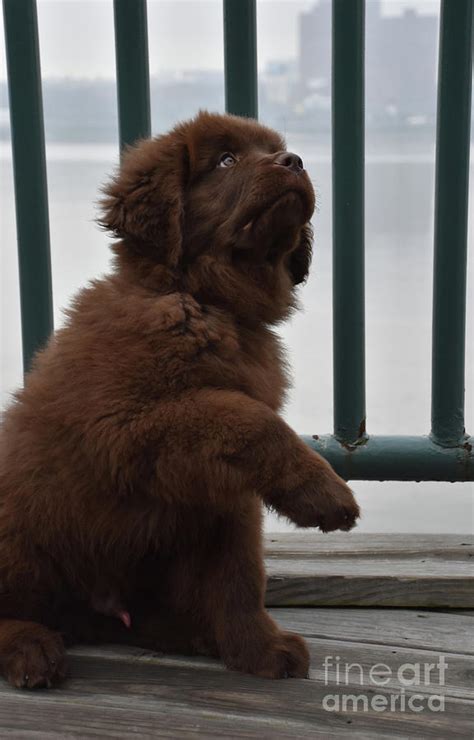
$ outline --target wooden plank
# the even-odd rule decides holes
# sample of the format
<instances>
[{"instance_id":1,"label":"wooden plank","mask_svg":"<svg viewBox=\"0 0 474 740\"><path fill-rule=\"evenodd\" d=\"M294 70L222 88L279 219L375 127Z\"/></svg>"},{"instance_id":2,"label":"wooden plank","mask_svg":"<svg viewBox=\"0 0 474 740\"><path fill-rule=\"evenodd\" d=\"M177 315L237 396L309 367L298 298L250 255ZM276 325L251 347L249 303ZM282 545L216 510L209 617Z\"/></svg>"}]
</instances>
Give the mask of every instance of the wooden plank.
<instances>
[{"instance_id":1,"label":"wooden plank","mask_svg":"<svg viewBox=\"0 0 474 740\"><path fill-rule=\"evenodd\" d=\"M373 690L377 690L377 674L374 683L370 678L373 666L384 666L385 673L382 677L382 683L388 690L401 691L400 675L416 682L416 689L412 687L411 692L426 695L438 694L448 697L455 697L472 701L474 711L474 688L472 680L473 664L472 656L443 653L443 660L440 662L440 654L433 651L417 651L401 648L339 641L331 641L309 638L308 643L311 655L310 678L337 686L343 691L347 685L354 690L360 691L361 685L372 685ZM421 679L418 684L418 673Z\"/></svg>"},{"instance_id":2,"label":"wooden plank","mask_svg":"<svg viewBox=\"0 0 474 740\"><path fill-rule=\"evenodd\" d=\"M422 682L416 690L424 694L438 693L446 696L466 699L474 701L474 687L472 683L472 673L473 661L472 656L447 653L443 653L446 666L443 681L439 681L440 675L438 665L441 653L430 650L414 650L403 646L395 648L390 645L377 645L346 641L310 637L306 639L311 655L310 679L324 683L327 679L332 685L340 681L341 686L347 684L355 688L365 683L370 683L370 670L373 666L382 663L390 667L391 673L387 678L386 688L395 690L400 688L397 671L406 664L419 664ZM125 648L114 646L87 646L71 650L69 654L81 659L86 658L107 661L126 661L131 664L139 662L146 662L151 665L172 667L176 669L190 668L221 672L226 670L221 661L200 657L196 658L176 655L164 655L156 653L145 653L135 648ZM425 664L434 665L426 674ZM325 668L325 657L332 658Z\"/></svg>"},{"instance_id":3,"label":"wooden plank","mask_svg":"<svg viewBox=\"0 0 474 740\"><path fill-rule=\"evenodd\" d=\"M172 703L162 703L151 697L147 706L136 707L134 702L123 700L111 705L102 703L102 694L86 702L77 701L73 692L56 697L54 704L43 697L28 697L20 703L14 696L1 697L0 712L0 723L4 738L36 738L38 729L43 737L54 738L142 738L146 740L159 737L168 738L196 737L203 738L250 738L261 737L292 738L296 731L301 738L323 738L325 734L315 734L311 726L303 722L290 723L285 720L261 719L257 716L245 716L215 711L211 708L192 709Z\"/></svg>"},{"instance_id":4,"label":"wooden plank","mask_svg":"<svg viewBox=\"0 0 474 740\"><path fill-rule=\"evenodd\" d=\"M392 555L402 558L417 555L438 555L444 558L452 557L465 560L474 557L474 536L470 534L385 534L352 532L348 533L330 533L324 534L314 531L283 533L269 533L265 535L265 549L267 557L298 556L302 558L328 555L334 557L341 555L348 557L360 557L369 556L384 557Z\"/></svg>"},{"instance_id":5,"label":"wooden plank","mask_svg":"<svg viewBox=\"0 0 474 740\"><path fill-rule=\"evenodd\" d=\"M289 558L281 556L267 559L268 575L278 574L290 578L301 576L316 575L320 577L331 576L386 577L387 575L422 580L430 578L442 579L461 578L474 582L474 561L468 561L446 560L427 557L414 556L410 558L400 558L396 557L386 558L377 557L365 558L349 558L345 557L327 558Z\"/></svg>"},{"instance_id":6,"label":"wooden plank","mask_svg":"<svg viewBox=\"0 0 474 740\"><path fill-rule=\"evenodd\" d=\"M304 577L281 576L277 571L268 581L266 600L267 606L346 606L399 607L465 607L474 605L474 597L471 578L411 578L400 574L383 577L369 576L362 578L352 575L334 577L311 575Z\"/></svg>"},{"instance_id":7,"label":"wooden plank","mask_svg":"<svg viewBox=\"0 0 474 740\"><path fill-rule=\"evenodd\" d=\"M376 606L474 608L473 537L466 535L369 535L341 534L323 535L287 533L267 536L266 564L268 579L266 602L268 606Z\"/></svg>"},{"instance_id":8,"label":"wooden plank","mask_svg":"<svg viewBox=\"0 0 474 740\"><path fill-rule=\"evenodd\" d=\"M471 617L461 615L426 611L395 609L324 608L302 609L293 609L277 608L269 611L282 627L293 630L306 637L325 638L369 644L437 651L443 653L457 653L467 655L474 655L473 625Z\"/></svg>"},{"instance_id":9,"label":"wooden plank","mask_svg":"<svg viewBox=\"0 0 474 740\"><path fill-rule=\"evenodd\" d=\"M315 680L268 681L221 670L216 671L199 665L170 666L139 659L115 661L76 656L72 659L74 675L61 691L21 693L4 686L0 687L0 723L6 736L12 736L11 732L32 730L42 732L50 730L51 736L110 737L183 737L193 735L201 737L342 737L350 727L350 734L359 737L445 737L453 734L457 738L471 737L472 702L446 697L444 711L439 713L429 712L376 711L368 705L368 711L325 711L323 702L328 693L333 694L341 688ZM388 701L399 693L385 688L376 691ZM357 694L366 694L370 703L374 688L357 686ZM415 692L406 690L407 700Z\"/></svg>"}]
</instances>

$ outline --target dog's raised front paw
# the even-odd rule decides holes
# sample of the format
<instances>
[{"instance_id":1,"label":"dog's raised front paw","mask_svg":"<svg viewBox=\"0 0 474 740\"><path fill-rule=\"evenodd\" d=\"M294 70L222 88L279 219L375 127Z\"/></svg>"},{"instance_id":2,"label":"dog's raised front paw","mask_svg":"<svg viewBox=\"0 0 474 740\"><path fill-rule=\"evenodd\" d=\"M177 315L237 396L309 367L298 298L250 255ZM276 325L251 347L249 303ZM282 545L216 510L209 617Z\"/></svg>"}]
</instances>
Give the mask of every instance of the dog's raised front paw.
<instances>
[{"instance_id":1,"label":"dog's raised front paw","mask_svg":"<svg viewBox=\"0 0 474 740\"><path fill-rule=\"evenodd\" d=\"M338 529L348 531L354 527L360 515L359 507L351 490L343 480L329 467L319 470L317 475L291 490L274 490L269 498L269 503L271 507L301 527L319 527L324 533Z\"/></svg>"}]
</instances>

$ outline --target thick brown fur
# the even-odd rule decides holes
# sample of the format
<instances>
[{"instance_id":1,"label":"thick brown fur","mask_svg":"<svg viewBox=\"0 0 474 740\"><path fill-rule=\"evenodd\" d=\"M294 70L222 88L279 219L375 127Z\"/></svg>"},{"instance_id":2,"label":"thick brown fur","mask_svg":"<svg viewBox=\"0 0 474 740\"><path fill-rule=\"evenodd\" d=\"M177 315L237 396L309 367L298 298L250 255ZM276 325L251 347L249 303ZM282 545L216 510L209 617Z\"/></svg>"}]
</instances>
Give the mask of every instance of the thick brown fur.
<instances>
[{"instance_id":1,"label":"thick brown fur","mask_svg":"<svg viewBox=\"0 0 474 740\"><path fill-rule=\"evenodd\" d=\"M119 173L105 190L101 224L115 235L115 271L79 292L70 310L67 324L50 339L5 416L2 430L0 473L0 663L4 676L16 687L50 686L65 677L64 642L97 641L126 642L158 650L219 655L228 667L271 678L307 675L309 653L301 637L281 631L264 609L265 579L261 540L263 504L303 526L316 526L325 531L353 527L359 510L349 488L322 458L309 449L278 415L288 383L282 349L271 327L286 318L296 305L295 288L307 276L311 255L310 219L315 205L310 179L276 133L251 120L202 113L165 135L141 142L125 154ZM131 629L122 624L124 614L131 614Z\"/></svg>"}]
</instances>

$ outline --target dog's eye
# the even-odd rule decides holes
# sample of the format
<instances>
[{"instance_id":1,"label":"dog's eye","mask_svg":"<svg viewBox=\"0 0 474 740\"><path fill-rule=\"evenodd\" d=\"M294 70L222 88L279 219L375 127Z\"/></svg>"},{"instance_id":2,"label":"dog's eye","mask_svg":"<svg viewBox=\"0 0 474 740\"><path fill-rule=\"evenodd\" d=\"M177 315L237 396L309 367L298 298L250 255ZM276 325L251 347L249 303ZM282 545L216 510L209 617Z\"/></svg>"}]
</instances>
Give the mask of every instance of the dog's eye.
<instances>
[{"instance_id":1,"label":"dog's eye","mask_svg":"<svg viewBox=\"0 0 474 740\"><path fill-rule=\"evenodd\" d=\"M225 152L220 158L218 163L218 167L231 167L235 165L237 161L236 157L231 153L229 152Z\"/></svg>"}]
</instances>

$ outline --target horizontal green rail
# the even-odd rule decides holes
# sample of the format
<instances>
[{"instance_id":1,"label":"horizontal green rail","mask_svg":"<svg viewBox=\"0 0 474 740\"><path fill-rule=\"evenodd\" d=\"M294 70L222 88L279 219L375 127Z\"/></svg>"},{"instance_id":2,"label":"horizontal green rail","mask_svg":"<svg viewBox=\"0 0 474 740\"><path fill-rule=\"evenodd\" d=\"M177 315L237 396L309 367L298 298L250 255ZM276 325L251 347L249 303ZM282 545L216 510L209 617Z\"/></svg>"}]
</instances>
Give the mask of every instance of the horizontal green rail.
<instances>
[{"instance_id":1,"label":"horizontal green rail","mask_svg":"<svg viewBox=\"0 0 474 740\"><path fill-rule=\"evenodd\" d=\"M35 352L44 346L53 329L53 312L49 222L41 78L36 3L32 0L3 0L4 23L8 77L9 100L12 141L20 290L23 366L25 374L30 368Z\"/></svg>"},{"instance_id":2,"label":"horizontal green rail","mask_svg":"<svg viewBox=\"0 0 474 740\"><path fill-rule=\"evenodd\" d=\"M446 481L453 482L474 481L474 471L473 438L466 438L461 446L455 447L440 447L428 436L370 436L355 445L342 444L332 435L319 436L302 436L309 445L327 459L342 478L349 480Z\"/></svg>"}]
</instances>

